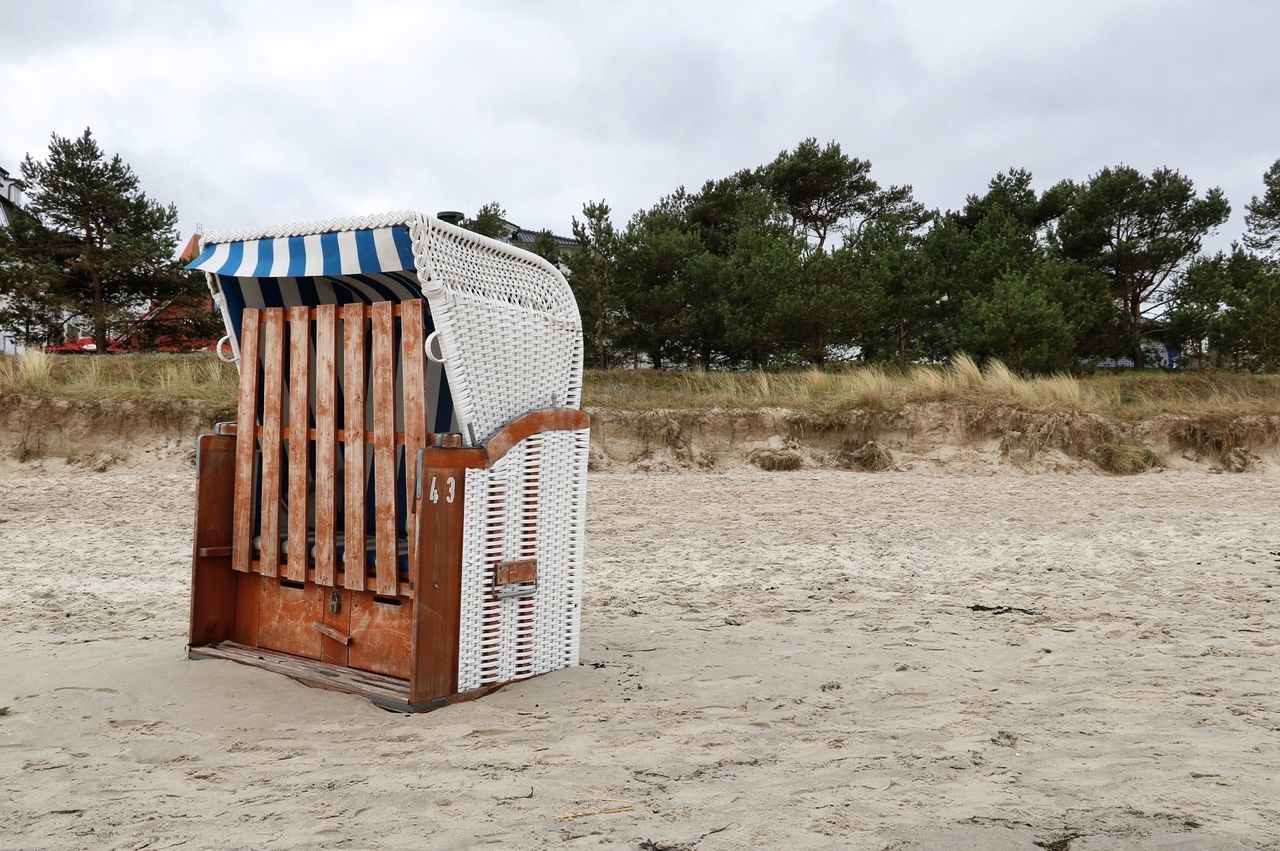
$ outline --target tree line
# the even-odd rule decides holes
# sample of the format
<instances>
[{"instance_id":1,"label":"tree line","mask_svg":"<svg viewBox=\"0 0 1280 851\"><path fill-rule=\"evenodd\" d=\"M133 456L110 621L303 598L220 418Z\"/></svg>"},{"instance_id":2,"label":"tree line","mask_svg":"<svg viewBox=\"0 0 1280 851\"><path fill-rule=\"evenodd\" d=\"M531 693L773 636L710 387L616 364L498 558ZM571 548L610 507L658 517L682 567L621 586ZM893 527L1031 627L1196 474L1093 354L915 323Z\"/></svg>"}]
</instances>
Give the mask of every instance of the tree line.
<instances>
[{"instance_id":1,"label":"tree line","mask_svg":"<svg viewBox=\"0 0 1280 851\"><path fill-rule=\"evenodd\" d=\"M539 232L531 248L566 269L582 314L588 364L602 368L645 363L654 367L772 367L840 361L931 362L964 352L979 359L997 357L1022 372L1075 370L1112 359L1152 364L1154 342L1177 350L1184 365L1266 371L1280 368L1280 160L1262 176L1262 192L1246 204L1246 231L1230 251L1204 254L1202 241L1229 219L1230 207L1220 188L1198 192L1190 178L1169 167L1144 173L1123 164L1037 192L1026 169L1002 171L958 210L930 211L915 199L911 186L883 185L873 177L871 163L810 137L765 164L706 182L696 192L679 187L618 226L607 202L588 202L572 222L575 250L564 251L550 231ZM21 164L29 202L0 233L0 325L37 344L57 340L67 317L87 319L101 352L107 350L108 328L127 326L148 303L188 303L188 333L216 335L201 276L184 272L175 258L177 210L146 196L130 166L102 151L88 129L78 139L53 136L47 158ZM461 224L489 236L501 237L505 210L492 202Z\"/></svg>"},{"instance_id":2,"label":"tree line","mask_svg":"<svg viewBox=\"0 0 1280 851\"><path fill-rule=\"evenodd\" d=\"M915 199L911 186L883 185L872 176L871 163L810 137L763 165L704 183L696 192L678 188L618 227L605 201L586 203L572 228L581 250L561 258L553 248L541 253L564 264L583 316L588 364L602 368L643 362L656 367L766 367L848 360L899 363L943 360L956 353L998 358L1026 373L1086 369L1092 364L1126 358L1139 365L1155 362L1154 342L1181 352L1181 364L1265 371L1280 368L1280 160L1263 176L1264 192L1249 203L1243 244L1210 256L1201 253L1203 240L1229 219L1230 207L1220 188L1198 192L1190 178L1169 167L1144 173L1125 165L1104 168L1082 182L1065 180L1037 193L1028 170L1014 169L998 174L958 210L930 211Z\"/></svg>"}]
</instances>

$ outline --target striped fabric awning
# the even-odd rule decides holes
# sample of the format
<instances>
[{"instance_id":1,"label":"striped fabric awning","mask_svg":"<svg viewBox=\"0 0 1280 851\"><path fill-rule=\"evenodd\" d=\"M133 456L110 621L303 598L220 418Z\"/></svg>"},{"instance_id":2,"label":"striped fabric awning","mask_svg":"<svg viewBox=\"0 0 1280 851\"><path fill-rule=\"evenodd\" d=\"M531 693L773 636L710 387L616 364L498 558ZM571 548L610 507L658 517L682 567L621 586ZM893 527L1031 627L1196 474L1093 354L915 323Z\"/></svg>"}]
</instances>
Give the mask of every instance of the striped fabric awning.
<instances>
[{"instance_id":1,"label":"striped fabric awning","mask_svg":"<svg viewBox=\"0 0 1280 851\"><path fill-rule=\"evenodd\" d=\"M389 227L209 244L186 268L207 271L221 276L263 278L290 278L384 273L415 270L409 230L406 226Z\"/></svg>"},{"instance_id":2,"label":"striped fabric awning","mask_svg":"<svg viewBox=\"0 0 1280 851\"><path fill-rule=\"evenodd\" d=\"M394 301L424 298L417 278L409 229L404 225L208 243L186 268L208 272L220 293L228 329L238 353L243 309Z\"/></svg>"}]
</instances>

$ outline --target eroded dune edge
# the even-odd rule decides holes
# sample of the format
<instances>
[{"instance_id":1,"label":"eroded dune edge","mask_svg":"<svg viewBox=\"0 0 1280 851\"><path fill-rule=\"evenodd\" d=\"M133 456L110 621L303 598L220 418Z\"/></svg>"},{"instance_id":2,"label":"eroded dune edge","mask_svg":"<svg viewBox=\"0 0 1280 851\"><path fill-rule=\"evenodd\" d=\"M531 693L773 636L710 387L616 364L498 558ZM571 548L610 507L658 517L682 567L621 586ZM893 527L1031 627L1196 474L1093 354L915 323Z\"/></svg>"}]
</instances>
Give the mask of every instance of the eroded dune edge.
<instances>
[{"instance_id":1,"label":"eroded dune edge","mask_svg":"<svg viewBox=\"0 0 1280 851\"><path fill-rule=\"evenodd\" d=\"M711 471L753 466L768 470L848 469L874 472L922 467L965 473L995 472L1004 469L1028 472L1137 474L1168 469L1269 473L1280 459L1280 415L1218 416L1165 415L1131 422L1088 412L1026 410L1010 405L973 406L955 402L927 402L891 408L858 409L822 414L785 408L696 408L638 411L593 408L592 469L651 472ZM235 414L226 405L199 401L70 400L44 397L8 396L0 399L0 457L19 461L58 458L93 468L105 468L145 454L191 453L194 437Z\"/></svg>"}]
</instances>

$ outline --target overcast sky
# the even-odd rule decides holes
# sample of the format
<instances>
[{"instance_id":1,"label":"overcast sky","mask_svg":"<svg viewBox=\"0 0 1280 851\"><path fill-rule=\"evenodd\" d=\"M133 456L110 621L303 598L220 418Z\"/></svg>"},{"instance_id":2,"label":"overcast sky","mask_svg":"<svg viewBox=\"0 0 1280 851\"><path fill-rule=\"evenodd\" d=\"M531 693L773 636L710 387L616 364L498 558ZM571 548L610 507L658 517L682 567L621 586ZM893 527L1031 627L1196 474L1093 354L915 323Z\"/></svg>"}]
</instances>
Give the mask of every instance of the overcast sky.
<instances>
[{"instance_id":1,"label":"overcast sky","mask_svg":"<svg viewBox=\"0 0 1280 851\"><path fill-rule=\"evenodd\" d=\"M870 160L881 183L910 183L926 206L952 209L1010 165L1029 168L1041 190L1062 178L1081 179L1107 164L1177 167L1203 188L1221 185L1233 205L1233 218L1212 243L1223 247L1241 232L1243 205L1259 191L1262 171L1280 156L1280 2L1253 2L799 2L483 2L71 2L0 0L0 165L16 172L24 153L44 156L50 132L73 136L89 125L105 149L128 160L152 196L178 205L182 230L246 226L401 209L467 211L497 199L519 225L566 232L586 199L607 199L618 224L668 191L763 163L806 136L838 140L847 152Z\"/></svg>"}]
</instances>

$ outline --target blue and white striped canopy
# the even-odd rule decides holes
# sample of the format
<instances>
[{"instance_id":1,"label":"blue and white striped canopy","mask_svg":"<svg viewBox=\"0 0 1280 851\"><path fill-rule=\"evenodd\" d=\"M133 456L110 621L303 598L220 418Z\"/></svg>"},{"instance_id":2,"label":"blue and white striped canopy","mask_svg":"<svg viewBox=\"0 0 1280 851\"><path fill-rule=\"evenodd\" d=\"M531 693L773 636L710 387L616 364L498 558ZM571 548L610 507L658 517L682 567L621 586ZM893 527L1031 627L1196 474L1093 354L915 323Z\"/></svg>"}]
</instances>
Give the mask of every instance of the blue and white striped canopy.
<instances>
[{"instance_id":1,"label":"blue and white striped canopy","mask_svg":"<svg viewBox=\"0 0 1280 851\"><path fill-rule=\"evenodd\" d=\"M308 277L368 274L415 270L409 230L406 226L347 231L210 244L186 268L207 271L221 276L263 278Z\"/></svg>"},{"instance_id":2,"label":"blue and white striped canopy","mask_svg":"<svg viewBox=\"0 0 1280 851\"><path fill-rule=\"evenodd\" d=\"M394 226L211 243L186 268L210 272L220 291L229 331L238 350L242 311L247 308L268 308L408 300L423 298L416 272L408 226Z\"/></svg>"}]
</instances>

